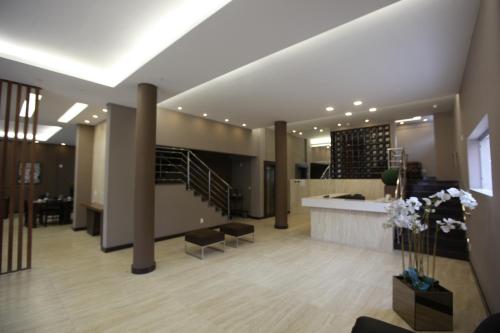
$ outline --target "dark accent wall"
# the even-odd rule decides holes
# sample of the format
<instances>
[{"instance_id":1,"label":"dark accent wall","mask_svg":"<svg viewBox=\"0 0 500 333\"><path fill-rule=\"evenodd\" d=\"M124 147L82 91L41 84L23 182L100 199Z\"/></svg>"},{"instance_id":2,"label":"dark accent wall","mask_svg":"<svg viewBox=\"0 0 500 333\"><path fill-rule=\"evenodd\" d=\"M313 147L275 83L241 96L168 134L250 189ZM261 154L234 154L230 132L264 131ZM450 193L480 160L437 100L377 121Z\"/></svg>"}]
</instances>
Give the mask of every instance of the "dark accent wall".
<instances>
[{"instance_id":1,"label":"dark accent wall","mask_svg":"<svg viewBox=\"0 0 500 333\"><path fill-rule=\"evenodd\" d=\"M390 124L344 130L331 132L331 178L347 178L351 179L366 178L379 178L381 174L387 167L387 150L390 146Z\"/></svg>"},{"instance_id":2,"label":"dark accent wall","mask_svg":"<svg viewBox=\"0 0 500 333\"><path fill-rule=\"evenodd\" d=\"M500 138L500 0L481 0L474 32L472 38L467 61L460 90L460 98L457 98L455 109L456 143L462 186L468 187L467 146L467 139L475 127L484 116L488 114L491 145L493 185L493 197L476 192L473 193L479 204L469 220L468 233L471 248L470 257L486 300L492 312L500 312L500 195Z\"/></svg>"},{"instance_id":3,"label":"dark accent wall","mask_svg":"<svg viewBox=\"0 0 500 333\"><path fill-rule=\"evenodd\" d=\"M40 162L41 166L41 182L34 185L35 193L35 199L47 192L52 196L65 195L72 195L74 180L75 148L72 146L63 146L54 144L39 143L35 145L35 162ZM8 141L8 150L7 161L12 158L13 145L18 144L17 151L21 152L21 143L15 143ZM29 149L26 149L24 161L29 161ZM15 165L17 175L20 159L19 155ZM8 196L10 190L9 186L6 186L5 195ZM11 174L9 168L6 174ZM16 194L19 187L20 186L16 186ZM26 190L29 188L26 185Z\"/></svg>"}]
</instances>

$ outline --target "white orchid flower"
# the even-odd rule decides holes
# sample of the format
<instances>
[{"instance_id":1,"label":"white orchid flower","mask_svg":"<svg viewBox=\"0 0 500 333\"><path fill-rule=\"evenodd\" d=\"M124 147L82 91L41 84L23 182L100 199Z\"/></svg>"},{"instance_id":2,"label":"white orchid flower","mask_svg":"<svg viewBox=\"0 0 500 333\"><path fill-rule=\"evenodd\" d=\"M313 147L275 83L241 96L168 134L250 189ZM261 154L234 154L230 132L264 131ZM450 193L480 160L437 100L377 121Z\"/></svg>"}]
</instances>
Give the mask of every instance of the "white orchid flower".
<instances>
[{"instance_id":1,"label":"white orchid flower","mask_svg":"<svg viewBox=\"0 0 500 333\"><path fill-rule=\"evenodd\" d=\"M461 191L453 187L452 187L447 190L447 191L451 196L452 197L459 197L461 195Z\"/></svg>"}]
</instances>

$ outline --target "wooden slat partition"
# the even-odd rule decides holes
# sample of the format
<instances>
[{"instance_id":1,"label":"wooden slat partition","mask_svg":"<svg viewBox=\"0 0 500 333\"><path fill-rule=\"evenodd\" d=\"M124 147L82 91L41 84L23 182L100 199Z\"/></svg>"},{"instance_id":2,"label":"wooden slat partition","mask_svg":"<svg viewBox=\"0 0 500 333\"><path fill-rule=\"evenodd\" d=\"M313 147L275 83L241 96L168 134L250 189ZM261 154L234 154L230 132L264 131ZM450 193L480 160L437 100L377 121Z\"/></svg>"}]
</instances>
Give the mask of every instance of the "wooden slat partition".
<instances>
[{"instance_id":1,"label":"wooden slat partition","mask_svg":"<svg viewBox=\"0 0 500 333\"><path fill-rule=\"evenodd\" d=\"M10 273L31 268L32 264L32 242L34 187L35 142L39 115L39 100L40 88L16 82L0 79L0 115L4 115L3 137L1 138L0 173L0 274ZM28 184L25 183L25 171L26 163L31 163L28 178ZM29 117L30 103L35 103L33 114ZM36 100L30 99L30 94L34 94ZM17 237L14 236L17 222ZM24 117L19 116L24 109ZM8 207L4 204L8 198ZM7 214L7 226L4 218ZM24 230L27 227L26 240ZM19 165L15 164L19 161Z\"/></svg>"}]
</instances>

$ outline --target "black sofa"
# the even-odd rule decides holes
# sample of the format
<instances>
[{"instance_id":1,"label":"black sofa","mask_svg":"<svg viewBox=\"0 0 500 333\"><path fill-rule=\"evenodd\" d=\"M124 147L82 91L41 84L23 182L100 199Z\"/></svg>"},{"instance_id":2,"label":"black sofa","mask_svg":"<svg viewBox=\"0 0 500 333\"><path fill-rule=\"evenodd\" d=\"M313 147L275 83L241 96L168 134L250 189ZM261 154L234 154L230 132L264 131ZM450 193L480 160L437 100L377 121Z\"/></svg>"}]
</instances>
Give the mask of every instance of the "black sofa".
<instances>
[{"instance_id":1,"label":"black sofa","mask_svg":"<svg viewBox=\"0 0 500 333\"><path fill-rule=\"evenodd\" d=\"M387 323L379 320L367 317L359 317L356 321L351 333L410 333L414 332ZM479 326L475 329L474 333L500 333L500 313L497 313L490 316L481 322Z\"/></svg>"}]
</instances>

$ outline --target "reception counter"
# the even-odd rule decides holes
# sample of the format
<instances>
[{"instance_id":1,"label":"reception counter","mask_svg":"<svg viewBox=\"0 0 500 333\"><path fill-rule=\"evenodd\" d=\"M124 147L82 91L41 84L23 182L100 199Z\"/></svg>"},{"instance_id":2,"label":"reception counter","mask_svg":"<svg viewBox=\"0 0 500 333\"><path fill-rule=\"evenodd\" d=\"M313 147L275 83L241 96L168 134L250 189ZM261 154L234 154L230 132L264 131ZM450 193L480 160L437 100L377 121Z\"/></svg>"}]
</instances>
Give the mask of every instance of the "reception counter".
<instances>
[{"instance_id":1,"label":"reception counter","mask_svg":"<svg viewBox=\"0 0 500 333\"><path fill-rule=\"evenodd\" d=\"M344 199L334 198L345 194L343 193L334 193L327 196L316 196L302 199L302 206L310 208L311 238L318 240L326 241L384 252L392 252L393 248L393 234L392 229L385 229L382 224L388 220L387 206L390 204L382 199L378 200L360 200Z\"/></svg>"}]
</instances>

